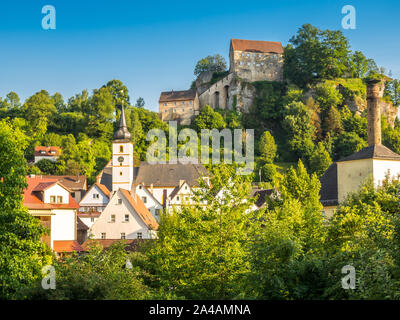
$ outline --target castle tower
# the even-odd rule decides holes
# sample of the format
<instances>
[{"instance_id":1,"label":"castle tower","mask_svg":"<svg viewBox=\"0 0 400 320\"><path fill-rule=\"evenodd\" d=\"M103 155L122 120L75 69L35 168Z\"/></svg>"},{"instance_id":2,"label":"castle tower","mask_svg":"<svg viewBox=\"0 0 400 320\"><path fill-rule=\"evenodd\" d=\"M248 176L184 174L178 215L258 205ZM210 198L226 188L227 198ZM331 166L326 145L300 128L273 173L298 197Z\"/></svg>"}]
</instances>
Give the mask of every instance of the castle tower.
<instances>
[{"instance_id":1,"label":"castle tower","mask_svg":"<svg viewBox=\"0 0 400 320\"><path fill-rule=\"evenodd\" d=\"M383 95L384 85L384 81L374 79L367 82L367 94L368 128L368 146L381 145L381 114L380 109L379 102Z\"/></svg>"},{"instance_id":2,"label":"castle tower","mask_svg":"<svg viewBox=\"0 0 400 320\"><path fill-rule=\"evenodd\" d=\"M118 129L114 134L114 140L112 144L112 192L116 191L120 188L125 189L130 191L132 186L133 178L133 145L130 141L131 139L131 135L127 128L124 110L122 106L120 120Z\"/></svg>"}]
</instances>

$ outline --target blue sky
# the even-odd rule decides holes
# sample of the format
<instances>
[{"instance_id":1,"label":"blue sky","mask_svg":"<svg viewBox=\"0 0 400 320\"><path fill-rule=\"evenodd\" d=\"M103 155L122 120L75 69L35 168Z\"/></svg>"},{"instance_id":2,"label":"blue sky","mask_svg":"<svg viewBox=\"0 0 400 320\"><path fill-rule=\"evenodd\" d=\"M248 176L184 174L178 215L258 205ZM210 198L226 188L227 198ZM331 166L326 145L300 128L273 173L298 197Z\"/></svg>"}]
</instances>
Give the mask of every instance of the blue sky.
<instances>
[{"instance_id":1,"label":"blue sky","mask_svg":"<svg viewBox=\"0 0 400 320\"><path fill-rule=\"evenodd\" d=\"M53 0L39 1L33 0L21 1L2 0L0 4L0 96L4 97L9 91L16 91L23 100L43 88L51 93L60 92L65 100L86 88L90 90L97 88L114 78L122 80L129 90L132 102L141 96L145 99L147 108L156 112L160 91L188 89L194 77L193 72L196 61L210 54L220 53L228 60L229 42L230 38L258 40L281 41L284 46L303 23L310 23L322 29L341 29L341 8L348 4L353 5L357 12L357 30L342 30L349 39L353 50L362 50L367 57L374 58L378 64L392 71L394 77L400 78L400 40L400 1L335 1L282 0L244 1L172 1L101 1ZM56 30L43 30L41 26L42 15L41 10L44 5L53 5L56 10Z\"/></svg>"}]
</instances>

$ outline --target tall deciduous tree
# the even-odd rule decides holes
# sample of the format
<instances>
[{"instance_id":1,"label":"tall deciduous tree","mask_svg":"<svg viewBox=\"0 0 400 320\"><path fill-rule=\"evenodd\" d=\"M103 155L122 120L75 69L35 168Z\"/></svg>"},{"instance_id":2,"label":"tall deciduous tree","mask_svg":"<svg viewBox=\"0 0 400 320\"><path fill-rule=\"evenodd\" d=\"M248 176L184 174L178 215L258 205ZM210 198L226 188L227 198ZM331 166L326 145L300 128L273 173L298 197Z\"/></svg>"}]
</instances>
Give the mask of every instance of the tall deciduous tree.
<instances>
[{"instance_id":1,"label":"tall deciduous tree","mask_svg":"<svg viewBox=\"0 0 400 320\"><path fill-rule=\"evenodd\" d=\"M244 278L250 272L248 260L249 251L247 249L248 240L253 234L252 230L257 230L258 219L252 220L252 214L246 212L251 206L252 201L245 201L249 192L249 184L245 182L243 176L232 176L233 171L224 166L217 170L213 179L212 188L202 183L205 191L198 194L197 200L204 204L195 205L184 207L178 212L163 214L158 235L159 239L150 253L154 263L155 273L163 286L170 287L176 295L192 299L228 299L237 297L243 292ZM221 191L224 197L215 196L216 191Z\"/></svg>"},{"instance_id":2,"label":"tall deciduous tree","mask_svg":"<svg viewBox=\"0 0 400 320\"><path fill-rule=\"evenodd\" d=\"M225 71L227 67L225 59L221 56L221 55L217 54L213 56L208 56L198 61L195 67L194 74L198 75L203 72L207 71L216 72L220 72Z\"/></svg>"},{"instance_id":3,"label":"tall deciduous tree","mask_svg":"<svg viewBox=\"0 0 400 320\"><path fill-rule=\"evenodd\" d=\"M20 288L31 285L37 279L41 276L41 268L45 265L50 264L52 260L50 250L45 244L40 241L40 237L44 234L44 230L37 219L31 216L23 206L23 189L26 188L26 170L27 166L24 157L24 150L27 145L26 139L22 133L17 129L13 129L10 124L3 120L0 123L0 284L0 298L12 298Z\"/></svg>"}]
</instances>

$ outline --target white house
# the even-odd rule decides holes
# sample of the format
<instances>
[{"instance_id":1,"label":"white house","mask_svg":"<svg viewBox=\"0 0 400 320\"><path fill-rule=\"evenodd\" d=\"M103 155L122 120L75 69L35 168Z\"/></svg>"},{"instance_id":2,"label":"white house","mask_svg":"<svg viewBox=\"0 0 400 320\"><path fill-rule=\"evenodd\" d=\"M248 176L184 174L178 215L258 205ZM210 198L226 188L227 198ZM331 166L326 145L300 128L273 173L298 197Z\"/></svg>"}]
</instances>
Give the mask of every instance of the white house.
<instances>
[{"instance_id":1,"label":"white house","mask_svg":"<svg viewBox=\"0 0 400 320\"><path fill-rule=\"evenodd\" d=\"M155 239L158 226L157 222L142 201L138 195L133 195L127 190L120 188L112 196L106 208L101 214L91 228L92 239Z\"/></svg>"},{"instance_id":2,"label":"white house","mask_svg":"<svg viewBox=\"0 0 400 320\"><path fill-rule=\"evenodd\" d=\"M163 207L161 203L157 200L151 191L146 188L143 184L140 184L135 187L132 188L136 188L136 194L143 202L146 207L151 213L158 222L160 220L160 216L163 209Z\"/></svg>"},{"instance_id":3,"label":"white house","mask_svg":"<svg viewBox=\"0 0 400 320\"><path fill-rule=\"evenodd\" d=\"M36 146L34 149L34 164L43 159L46 159L51 161L56 162L59 157L61 153L61 148L56 146Z\"/></svg>"},{"instance_id":4,"label":"white house","mask_svg":"<svg viewBox=\"0 0 400 320\"><path fill-rule=\"evenodd\" d=\"M28 187L24 191L24 204L28 209L30 214L39 219L45 227L49 229L50 233L41 239L50 246L54 251L59 253L64 252L79 251L83 250L77 241L77 217L76 213L79 206L70 194L70 190L63 185L55 178L49 178L45 176L31 176L27 178Z\"/></svg>"},{"instance_id":5,"label":"white house","mask_svg":"<svg viewBox=\"0 0 400 320\"><path fill-rule=\"evenodd\" d=\"M78 212L78 216L84 224L90 228L104 210L109 202L110 195L110 191L103 185L96 183L92 185L79 203L80 207Z\"/></svg>"}]
</instances>

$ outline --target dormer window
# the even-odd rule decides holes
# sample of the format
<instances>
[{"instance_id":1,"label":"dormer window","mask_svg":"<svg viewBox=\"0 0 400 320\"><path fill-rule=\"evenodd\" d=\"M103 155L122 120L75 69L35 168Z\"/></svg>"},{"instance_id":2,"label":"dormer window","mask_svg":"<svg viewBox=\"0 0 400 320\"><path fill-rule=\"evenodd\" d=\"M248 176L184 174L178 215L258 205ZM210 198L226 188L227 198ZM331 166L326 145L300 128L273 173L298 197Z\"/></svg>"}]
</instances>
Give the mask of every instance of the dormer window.
<instances>
[{"instance_id":1,"label":"dormer window","mask_svg":"<svg viewBox=\"0 0 400 320\"><path fill-rule=\"evenodd\" d=\"M57 196L57 203L63 203L63 197L61 196Z\"/></svg>"},{"instance_id":2,"label":"dormer window","mask_svg":"<svg viewBox=\"0 0 400 320\"><path fill-rule=\"evenodd\" d=\"M50 203L56 203L56 196L50 196Z\"/></svg>"},{"instance_id":3,"label":"dormer window","mask_svg":"<svg viewBox=\"0 0 400 320\"><path fill-rule=\"evenodd\" d=\"M42 154L46 154L46 151L41 151L40 153Z\"/></svg>"},{"instance_id":4,"label":"dormer window","mask_svg":"<svg viewBox=\"0 0 400 320\"><path fill-rule=\"evenodd\" d=\"M124 147L121 145L119 148L119 152L122 153L124 152Z\"/></svg>"}]
</instances>

